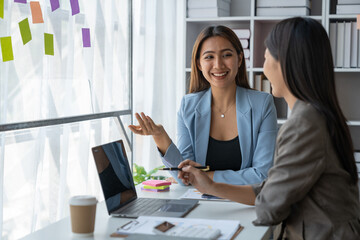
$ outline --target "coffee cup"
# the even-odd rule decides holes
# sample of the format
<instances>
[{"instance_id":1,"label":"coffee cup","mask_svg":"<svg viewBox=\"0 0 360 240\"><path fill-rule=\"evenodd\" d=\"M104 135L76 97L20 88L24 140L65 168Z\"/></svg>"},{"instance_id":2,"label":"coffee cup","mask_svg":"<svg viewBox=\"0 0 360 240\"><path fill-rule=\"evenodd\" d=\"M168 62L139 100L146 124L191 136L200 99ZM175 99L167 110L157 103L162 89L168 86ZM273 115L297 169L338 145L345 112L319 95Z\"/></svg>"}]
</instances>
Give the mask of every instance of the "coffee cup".
<instances>
[{"instance_id":1,"label":"coffee cup","mask_svg":"<svg viewBox=\"0 0 360 240\"><path fill-rule=\"evenodd\" d=\"M70 207L71 222L72 232L74 236L79 237L85 237L92 236L94 231L95 222L96 208L97 200L94 196L84 195L75 196L71 197L69 201Z\"/></svg>"}]
</instances>

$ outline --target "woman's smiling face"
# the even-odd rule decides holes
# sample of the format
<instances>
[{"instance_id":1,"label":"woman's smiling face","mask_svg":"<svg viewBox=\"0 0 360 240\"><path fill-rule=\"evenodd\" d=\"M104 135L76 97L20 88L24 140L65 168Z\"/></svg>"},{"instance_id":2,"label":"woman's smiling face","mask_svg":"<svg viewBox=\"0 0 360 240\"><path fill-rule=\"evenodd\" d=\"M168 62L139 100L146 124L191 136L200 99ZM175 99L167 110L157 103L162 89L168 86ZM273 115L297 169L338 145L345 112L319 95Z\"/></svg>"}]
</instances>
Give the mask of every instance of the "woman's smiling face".
<instances>
[{"instance_id":1,"label":"woman's smiling face","mask_svg":"<svg viewBox=\"0 0 360 240\"><path fill-rule=\"evenodd\" d=\"M207 39L203 42L201 47L199 59L197 63L200 70L205 78L210 84L212 88L225 88L232 87L236 86L235 79L242 60L242 55L238 55L235 49L232 45L231 42L224 38L219 36L215 36Z\"/></svg>"}]
</instances>

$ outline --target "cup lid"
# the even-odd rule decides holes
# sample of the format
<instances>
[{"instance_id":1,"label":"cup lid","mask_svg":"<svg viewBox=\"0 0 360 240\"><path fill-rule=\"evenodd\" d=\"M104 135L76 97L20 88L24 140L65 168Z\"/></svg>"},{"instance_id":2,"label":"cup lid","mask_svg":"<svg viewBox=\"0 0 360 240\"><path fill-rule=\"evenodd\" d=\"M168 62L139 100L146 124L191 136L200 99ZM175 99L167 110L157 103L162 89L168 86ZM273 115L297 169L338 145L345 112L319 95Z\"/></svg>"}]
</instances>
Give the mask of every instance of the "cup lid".
<instances>
[{"instance_id":1,"label":"cup lid","mask_svg":"<svg viewBox=\"0 0 360 240\"><path fill-rule=\"evenodd\" d=\"M97 203L97 201L96 197L89 195L77 195L79 196L74 196L70 198L69 203L70 205L81 206L85 206L92 205Z\"/></svg>"}]
</instances>

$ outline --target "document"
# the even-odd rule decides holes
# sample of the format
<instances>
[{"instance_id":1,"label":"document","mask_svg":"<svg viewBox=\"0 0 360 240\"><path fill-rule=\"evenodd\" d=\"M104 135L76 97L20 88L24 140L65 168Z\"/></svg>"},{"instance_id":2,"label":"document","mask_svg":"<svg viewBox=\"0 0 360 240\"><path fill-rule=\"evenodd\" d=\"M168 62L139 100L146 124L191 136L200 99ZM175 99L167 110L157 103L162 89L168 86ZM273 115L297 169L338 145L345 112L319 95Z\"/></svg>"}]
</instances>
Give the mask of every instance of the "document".
<instances>
[{"instance_id":1,"label":"document","mask_svg":"<svg viewBox=\"0 0 360 240\"><path fill-rule=\"evenodd\" d=\"M215 239L222 240L231 239L241 231L243 227L241 225L239 221L233 220L200 219L186 218L155 217L147 216L141 216L135 220L132 220L125 224L119 227L115 233L111 235L115 237L117 233L119 236L130 235L134 233L139 234L143 234L156 235L156 230L154 233L154 228L165 221L174 225L165 235L170 236L185 236L181 234L186 231L187 233L192 229L196 229L198 232L200 228L205 231L208 230L219 230L220 232L219 236ZM196 236L196 232L194 230L194 236ZM186 236L191 237L190 234Z\"/></svg>"},{"instance_id":2,"label":"document","mask_svg":"<svg viewBox=\"0 0 360 240\"><path fill-rule=\"evenodd\" d=\"M181 197L180 195L180 199L192 199L201 200L218 201L229 201L231 200L220 198L215 196L204 194L195 189L188 189Z\"/></svg>"}]
</instances>

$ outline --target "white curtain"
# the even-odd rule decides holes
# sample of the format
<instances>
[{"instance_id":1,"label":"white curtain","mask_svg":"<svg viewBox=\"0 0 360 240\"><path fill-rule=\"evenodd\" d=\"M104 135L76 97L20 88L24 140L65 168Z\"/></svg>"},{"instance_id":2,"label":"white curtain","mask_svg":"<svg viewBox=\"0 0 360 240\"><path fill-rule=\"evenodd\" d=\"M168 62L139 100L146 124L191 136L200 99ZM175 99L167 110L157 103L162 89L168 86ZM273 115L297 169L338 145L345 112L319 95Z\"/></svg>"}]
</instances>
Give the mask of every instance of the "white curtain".
<instances>
[{"instance_id":1,"label":"white curtain","mask_svg":"<svg viewBox=\"0 0 360 240\"><path fill-rule=\"evenodd\" d=\"M129 11L128 0L79 0L81 13L71 16L70 0L60 0L60 8L52 13L49 0L39 0L45 23L33 24L28 0L26 4L17 3L12 0L4 0L4 19L0 19L0 37L11 36L14 55L14 61L3 62L0 55L0 124L62 117L127 109L130 108L129 60L128 55L129 37L128 32L129 26L128 15ZM68 200L71 195L92 194L103 200L99 182L91 152L91 147L125 137L118 125L119 124L111 118L90 121L0 133L0 225L1 239L17 239L69 215ZM22 42L18 23L25 18L29 19L32 40L24 46ZM44 55L44 33L54 34L54 56ZM92 48L83 48L81 28L90 28ZM124 125L130 124L130 117L124 117Z\"/></svg>"},{"instance_id":2,"label":"white curtain","mask_svg":"<svg viewBox=\"0 0 360 240\"><path fill-rule=\"evenodd\" d=\"M185 5L185 1L173 0L134 0L133 42L134 74L133 76L134 112L143 112L151 117L157 123L163 125L171 138L176 142L176 115L181 99L185 92L184 61L183 53L184 43ZM158 166L162 165L156 146L153 141L152 137L138 136L134 135L134 159L135 163L142 165L146 170L150 170ZM138 124L135 118L133 123Z\"/></svg>"}]
</instances>

